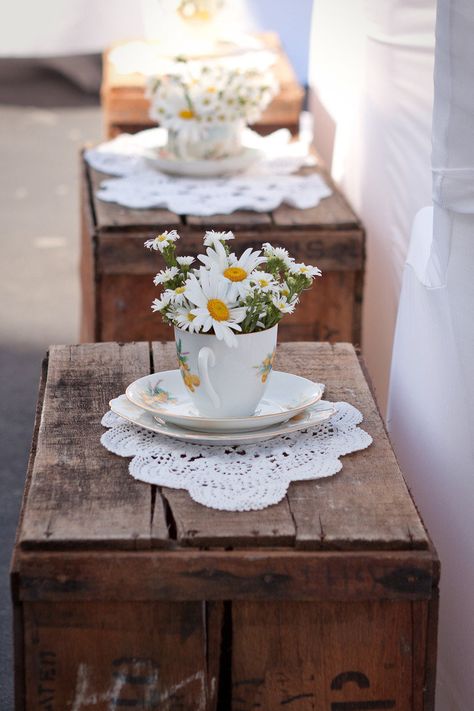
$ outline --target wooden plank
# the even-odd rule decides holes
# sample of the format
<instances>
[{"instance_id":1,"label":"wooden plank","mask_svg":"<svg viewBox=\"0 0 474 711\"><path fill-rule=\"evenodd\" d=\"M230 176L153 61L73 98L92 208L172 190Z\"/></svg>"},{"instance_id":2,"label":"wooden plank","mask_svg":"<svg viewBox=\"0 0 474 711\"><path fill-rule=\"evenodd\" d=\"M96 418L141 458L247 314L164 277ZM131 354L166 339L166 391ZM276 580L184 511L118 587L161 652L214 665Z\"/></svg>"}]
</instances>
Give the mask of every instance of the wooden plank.
<instances>
[{"instance_id":1,"label":"wooden plank","mask_svg":"<svg viewBox=\"0 0 474 711\"><path fill-rule=\"evenodd\" d=\"M24 601L117 600L272 600L318 601L329 600L345 602L358 600L389 599L423 600L432 598L438 579L438 572L432 551L377 551L356 553L335 551L295 551L291 549L255 549L234 551L230 550L120 551L22 551L19 561L19 599Z\"/></svg>"},{"instance_id":2,"label":"wooden plank","mask_svg":"<svg viewBox=\"0 0 474 711\"><path fill-rule=\"evenodd\" d=\"M15 536L15 542L10 571L10 587L13 611L13 637L15 677L14 682L14 698L16 711L20 711L26 707L25 696L26 692L25 665L24 661L25 653L23 607L19 599L17 549L20 526L24 516L25 505L31 483L32 471L36 453L46 383L48 364L48 358L44 357L42 364L35 414L35 419L27 471L18 524Z\"/></svg>"},{"instance_id":3,"label":"wooden plank","mask_svg":"<svg viewBox=\"0 0 474 711\"><path fill-rule=\"evenodd\" d=\"M325 273L329 271L348 272L362 269L364 262L364 239L362 230L333 230L319 229L317 224L308 229L277 229L273 226L259 225L255 224L252 228L247 225L236 228L232 227L237 238L235 248L238 253L242 253L247 247L260 248L263 242L270 241L273 245L287 248L297 261L304 261L317 264ZM103 274L129 274L154 275L162 265L161 256L144 248L144 241L154 235L153 229L135 228L131 224L133 231L101 232L98 238L96 259L98 273ZM177 244L178 253L195 255L203 251L202 241L207 224L203 222L202 227L185 225L178 229L181 239ZM320 283L320 288L324 288L324 280Z\"/></svg>"},{"instance_id":4,"label":"wooden plank","mask_svg":"<svg viewBox=\"0 0 474 711\"><path fill-rule=\"evenodd\" d=\"M167 500L175 522L177 539L180 545L232 547L257 546L286 546L293 544L295 532L293 521L286 499L276 505L261 511L237 512L220 511L207 508L193 501L186 491L163 488L163 494ZM177 367L175 343L156 343L152 344L153 366L155 371L171 369Z\"/></svg>"},{"instance_id":5,"label":"wooden plank","mask_svg":"<svg viewBox=\"0 0 474 711\"><path fill-rule=\"evenodd\" d=\"M45 604L40 602L25 604L27 688L27 709L31 711L50 709L81 711L107 711L124 708L203 711L208 708L205 617L202 603L106 602Z\"/></svg>"},{"instance_id":6,"label":"wooden plank","mask_svg":"<svg viewBox=\"0 0 474 711\"><path fill-rule=\"evenodd\" d=\"M98 265L96 260L97 242L95 223L95 214L91 202L91 191L88 170L81 150L80 157L80 206L81 240L80 272L81 288L81 305L80 342L92 342L97 340L98 324L97 279Z\"/></svg>"},{"instance_id":7,"label":"wooden plank","mask_svg":"<svg viewBox=\"0 0 474 711\"><path fill-rule=\"evenodd\" d=\"M224 603L220 601L209 602L205 602L206 632L207 683L208 687L208 709L205 711L218 711L218 699L220 680L222 655L225 651L222 649L223 641Z\"/></svg>"},{"instance_id":8,"label":"wooden plank","mask_svg":"<svg viewBox=\"0 0 474 711\"><path fill-rule=\"evenodd\" d=\"M348 229L360 229L360 222L347 201L331 179L326 171L318 167L310 169L306 168L301 173L319 172L333 191L331 195L321 200L317 206L302 210L283 204L271 212L274 224L279 227L289 227L319 225L327 228Z\"/></svg>"},{"instance_id":9,"label":"wooden plank","mask_svg":"<svg viewBox=\"0 0 474 711\"><path fill-rule=\"evenodd\" d=\"M294 314L283 317L279 325L278 334L279 342L312 341L325 341L336 342L345 341L360 342L360 330L355 328L354 315L354 294L356 282L356 272L348 271L324 272L323 279L315 281L312 288L303 293L299 304Z\"/></svg>"},{"instance_id":10,"label":"wooden plank","mask_svg":"<svg viewBox=\"0 0 474 711\"><path fill-rule=\"evenodd\" d=\"M340 272L325 272L323 280L317 280L312 289L304 293L297 310L294 315L282 319L279 328L279 341L306 341L325 340L333 342L342 340L360 342L360 324L354 319L354 293L356 278L355 272L342 271ZM159 289L153 285L153 273L146 275L111 274L103 277L99 284L100 310L97 335L99 341L118 341L167 340L173 336L171 328L163 323L158 314L151 312L151 303L159 294Z\"/></svg>"},{"instance_id":11,"label":"wooden plank","mask_svg":"<svg viewBox=\"0 0 474 711\"><path fill-rule=\"evenodd\" d=\"M427 548L429 540L403 479L378 411L351 344L307 344L289 343L281 345L277 352L277 368L290 371L324 383L328 386L324 397L332 401L342 400L353 404L362 412L364 419L362 426L373 438L375 442L366 450L343 457L343 467L340 473L323 481L301 482L292 484L288 495L297 530L296 545L302 548L342 549L367 548Z\"/></svg>"},{"instance_id":12,"label":"wooden plank","mask_svg":"<svg viewBox=\"0 0 474 711\"><path fill-rule=\"evenodd\" d=\"M218 214L210 216L206 216L186 215L186 224L202 228L203 230L208 229L238 230L239 228L248 229L249 226L258 228L263 225L269 226L272 225L272 218L270 214L266 212L259 212L247 210L237 210L229 214Z\"/></svg>"},{"instance_id":13,"label":"wooden plank","mask_svg":"<svg viewBox=\"0 0 474 711\"><path fill-rule=\"evenodd\" d=\"M135 481L127 474L127 461L108 452L99 442L103 429L100 422L110 399L123 392L127 384L149 371L149 350L147 344L95 344L80 346L51 346L42 416L31 483L19 536L20 546L45 548L66 547L92 548L97 546L134 548L150 546L151 488ZM163 546L168 542L166 522L161 520Z\"/></svg>"},{"instance_id":14,"label":"wooden plank","mask_svg":"<svg viewBox=\"0 0 474 711\"><path fill-rule=\"evenodd\" d=\"M354 711L365 709L412 709L411 607L408 602L355 602L349 606L332 603L311 604L302 602L266 603L245 602L232 604L233 647L232 652L232 711L248 711L256 709L296 708L300 711Z\"/></svg>"},{"instance_id":15,"label":"wooden plank","mask_svg":"<svg viewBox=\"0 0 474 711\"><path fill-rule=\"evenodd\" d=\"M132 209L113 203L102 201L95 194L104 180L114 180L113 176L107 175L88 167L90 176L91 192L90 198L96 218L96 222L98 230L113 230L119 228L134 226L146 226L154 230L161 230L181 225L181 218L171 211L164 209Z\"/></svg>"}]
</instances>

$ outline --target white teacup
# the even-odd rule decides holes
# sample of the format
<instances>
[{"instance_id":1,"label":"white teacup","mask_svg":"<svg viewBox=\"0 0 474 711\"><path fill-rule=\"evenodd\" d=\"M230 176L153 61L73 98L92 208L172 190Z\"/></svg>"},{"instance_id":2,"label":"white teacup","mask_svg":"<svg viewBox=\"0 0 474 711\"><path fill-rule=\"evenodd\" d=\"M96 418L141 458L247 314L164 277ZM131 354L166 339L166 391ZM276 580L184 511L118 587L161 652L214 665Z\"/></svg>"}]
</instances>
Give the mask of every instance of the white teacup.
<instances>
[{"instance_id":1,"label":"white teacup","mask_svg":"<svg viewBox=\"0 0 474 711\"><path fill-rule=\"evenodd\" d=\"M229 347L214 335L189 333L175 327L175 336L179 366L184 382L199 413L209 417L244 417L252 415L263 396L272 368L276 346L278 325L270 329L248 334L236 334L238 347Z\"/></svg>"}]
</instances>

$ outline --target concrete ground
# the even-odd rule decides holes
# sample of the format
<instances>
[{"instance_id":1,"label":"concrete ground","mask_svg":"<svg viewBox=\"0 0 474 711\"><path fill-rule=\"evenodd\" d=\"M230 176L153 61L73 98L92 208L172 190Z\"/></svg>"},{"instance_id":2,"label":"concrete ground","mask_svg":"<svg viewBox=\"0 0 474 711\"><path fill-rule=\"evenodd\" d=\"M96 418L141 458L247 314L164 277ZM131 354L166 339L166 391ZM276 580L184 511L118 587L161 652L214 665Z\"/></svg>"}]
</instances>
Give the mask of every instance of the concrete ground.
<instances>
[{"instance_id":1,"label":"concrete ground","mask_svg":"<svg viewBox=\"0 0 474 711\"><path fill-rule=\"evenodd\" d=\"M1 487L0 528L2 544L0 548L0 710L13 709L13 679L11 617L8 571L28 457L41 361L49 344L77 342L79 318L78 248L79 232L78 149L86 140L98 141L102 130L98 95L86 93L64 77L49 70L37 70L24 63L9 65L0 63L0 351L0 449Z\"/></svg>"}]
</instances>

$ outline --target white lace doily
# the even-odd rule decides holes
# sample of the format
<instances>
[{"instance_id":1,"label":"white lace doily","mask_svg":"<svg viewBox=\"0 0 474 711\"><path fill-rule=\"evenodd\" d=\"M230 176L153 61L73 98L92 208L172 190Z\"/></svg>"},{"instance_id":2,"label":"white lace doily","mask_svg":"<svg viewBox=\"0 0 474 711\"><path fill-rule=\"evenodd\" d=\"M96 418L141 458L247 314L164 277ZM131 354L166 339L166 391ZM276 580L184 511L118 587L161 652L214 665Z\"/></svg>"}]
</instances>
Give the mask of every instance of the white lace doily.
<instances>
[{"instance_id":1,"label":"white lace doily","mask_svg":"<svg viewBox=\"0 0 474 711\"><path fill-rule=\"evenodd\" d=\"M262 151L263 157L242 173L228 177L212 178L190 178L169 176L152 167L149 158L151 149L163 145L166 139L166 131L161 128L154 128L133 135L123 134L108 142L86 151L85 158L94 169L117 177L103 181L96 196L103 201L114 202L132 209L166 208L177 214L190 214L202 216L217 214L229 214L236 210L245 209L261 212L273 210L283 202L300 209L306 209L315 206L332 192L320 175L315 173L303 176L292 174L304 165L314 164L314 159L308 156L308 146L306 142L290 142L290 133L284 128L268 136L262 137L252 131L246 131L245 145L257 148Z\"/></svg>"},{"instance_id":2,"label":"white lace doily","mask_svg":"<svg viewBox=\"0 0 474 711\"><path fill-rule=\"evenodd\" d=\"M187 490L195 501L211 508L230 511L260 510L283 499L291 482L328 477L342 469L341 456L366 448L372 443L372 437L357 425L364 419L356 408L346 402L337 402L337 413L328 421L311 430L296 432L258 444L228 447L190 444L171 439L130 424L112 412L108 412L102 419L102 424L109 429L100 437L103 446L117 455L133 458L129 465L129 472L136 479L155 485Z\"/></svg>"}]
</instances>

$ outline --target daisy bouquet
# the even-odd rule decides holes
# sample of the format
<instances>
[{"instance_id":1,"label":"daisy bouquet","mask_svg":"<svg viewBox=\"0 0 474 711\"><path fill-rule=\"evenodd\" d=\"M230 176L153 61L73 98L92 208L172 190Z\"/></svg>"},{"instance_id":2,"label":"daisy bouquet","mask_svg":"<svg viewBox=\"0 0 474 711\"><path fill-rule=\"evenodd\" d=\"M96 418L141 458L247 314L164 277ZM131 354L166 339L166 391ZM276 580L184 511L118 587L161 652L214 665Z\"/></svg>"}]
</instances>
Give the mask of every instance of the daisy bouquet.
<instances>
[{"instance_id":1,"label":"daisy bouquet","mask_svg":"<svg viewBox=\"0 0 474 711\"><path fill-rule=\"evenodd\" d=\"M205 253L197 256L176 256L176 243L179 237L176 230L171 230L145 242L146 247L161 253L167 267L156 275L154 284L163 288L161 296L153 301L152 310L160 313L166 323L191 333L211 333L231 347L237 345L236 333L252 333L269 329L276 325L285 314L291 314L298 303L301 293L312 286L314 278L322 274L317 267L295 262L285 249L264 242L261 250L246 249L239 257L231 251L230 244L234 238L233 232L206 231L203 242Z\"/></svg>"},{"instance_id":2,"label":"daisy bouquet","mask_svg":"<svg viewBox=\"0 0 474 711\"><path fill-rule=\"evenodd\" d=\"M218 59L208 62L183 58L174 62L159 76L148 78L147 93L150 103L150 116L168 130L168 152L184 159L190 158L215 159L237 154L241 149L241 135L244 125L256 122L277 91L277 85L270 65L274 57L269 53L260 53L258 68L254 57L253 61L245 56Z\"/></svg>"}]
</instances>

